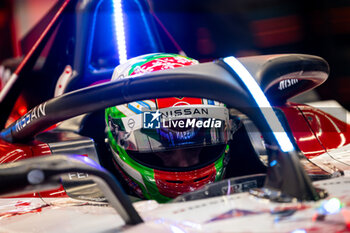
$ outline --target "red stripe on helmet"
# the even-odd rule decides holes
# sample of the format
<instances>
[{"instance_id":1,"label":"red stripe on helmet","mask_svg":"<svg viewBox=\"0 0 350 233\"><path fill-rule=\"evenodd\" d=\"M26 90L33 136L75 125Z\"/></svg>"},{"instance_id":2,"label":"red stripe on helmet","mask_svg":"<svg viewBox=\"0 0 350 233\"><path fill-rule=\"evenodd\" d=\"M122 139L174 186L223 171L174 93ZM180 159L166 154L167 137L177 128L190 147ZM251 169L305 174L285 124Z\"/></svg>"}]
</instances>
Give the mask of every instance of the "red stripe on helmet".
<instances>
[{"instance_id":1,"label":"red stripe on helmet","mask_svg":"<svg viewBox=\"0 0 350 233\"><path fill-rule=\"evenodd\" d=\"M210 164L210 165L203 168L191 171L181 172L171 172L158 170L154 170L154 175L156 184L159 191L162 195L172 198L174 198L184 193L196 190L207 184L215 181L216 169L214 163Z\"/></svg>"}]
</instances>

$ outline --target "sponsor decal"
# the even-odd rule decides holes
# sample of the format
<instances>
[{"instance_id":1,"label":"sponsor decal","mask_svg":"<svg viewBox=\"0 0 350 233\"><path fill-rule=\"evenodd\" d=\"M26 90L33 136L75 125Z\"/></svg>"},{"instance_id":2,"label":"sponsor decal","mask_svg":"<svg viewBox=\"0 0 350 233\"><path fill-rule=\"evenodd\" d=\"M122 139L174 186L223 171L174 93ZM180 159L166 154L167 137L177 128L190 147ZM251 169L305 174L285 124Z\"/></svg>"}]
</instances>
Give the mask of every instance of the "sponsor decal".
<instances>
[{"instance_id":1,"label":"sponsor decal","mask_svg":"<svg viewBox=\"0 0 350 233\"><path fill-rule=\"evenodd\" d=\"M222 121L215 118L209 117L209 108L178 108L180 109L171 110L169 109L165 111L160 112L159 110L151 112L143 112L143 128L149 129L166 128L182 128L186 129L191 128L221 128L222 124Z\"/></svg>"},{"instance_id":2,"label":"sponsor decal","mask_svg":"<svg viewBox=\"0 0 350 233\"><path fill-rule=\"evenodd\" d=\"M161 129L159 128L167 129L182 128L185 130L196 128L222 128L227 123L229 119L228 110L223 106L206 106L198 105L194 106L182 105L183 106L178 106L153 110L146 109L142 109L142 114L134 115L122 118L122 121L126 132L141 129Z\"/></svg>"},{"instance_id":3,"label":"sponsor decal","mask_svg":"<svg viewBox=\"0 0 350 233\"><path fill-rule=\"evenodd\" d=\"M155 111L157 112L144 112L143 115L143 127L146 128L160 128L160 124L161 120L160 121L161 113L160 115L159 111Z\"/></svg>"},{"instance_id":4,"label":"sponsor decal","mask_svg":"<svg viewBox=\"0 0 350 233\"><path fill-rule=\"evenodd\" d=\"M16 132L18 132L28 125L29 124L34 120L46 115L46 103L44 103L37 106L28 113L18 120L16 124Z\"/></svg>"},{"instance_id":5,"label":"sponsor decal","mask_svg":"<svg viewBox=\"0 0 350 233\"><path fill-rule=\"evenodd\" d=\"M274 218L275 222L285 220L289 220L291 216L295 214L298 210L299 211L305 210L310 208L310 205L308 205L300 203L292 203L292 205L288 206L278 206L274 208L272 207L270 210L266 209L257 210L239 209L232 209L213 218L206 222L208 223L226 219L233 218L241 217L251 215L257 215L261 214L268 213L274 216Z\"/></svg>"},{"instance_id":6,"label":"sponsor decal","mask_svg":"<svg viewBox=\"0 0 350 233\"><path fill-rule=\"evenodd\" d=\"M222 122L221 121L214 118L210 118L205 120L201 119L191 118L193 119L186 118L188 119L174 120L169 119L168 121L163 120L162 123L163 128L195 128L193 127L200 128L221 128L222 124Z\"/></svg>"},{"instance_id":7,"label":"sponsor decal","mask_svg":"<svg viewBox=\"0 0 350 233\"><path fill-rule=\"evenodd\" d=\"M251 215L256 215L265 213L262 211L255 211L240 209L233 209L229 211L219 215L218 216L213 218L206 222L208 223L213 222L221 220L225 220L225 219L241 217Z\"/></svg>"},{"instance_id":8,"label":"sponsor decal","mask_svg":"<svg viewBox=\"0 0 350 233\"><path fill-rule=\"evenodd\" d=\"M208 116L209 112L208 108L181 108L183 109L169 110L161 113L162 117L168 117L166 118L174 117L187 116L191 115L191 116L203 114Z\"/></svg>"},{"instance_id":9,"label":"sponsor decal","mask_svg":"<svg viewBox=\"0 0 350 233\"><path fill-rule=\"evenodd\" d=\"M279 86L278 89L282 91L283 90L289 87L298 83L298 79L286 79L288 80L283 80L279 82Z\"/></svg>"},{"instance_id":10,"label":"sponsor decal","mask_svg":"<svg viewBox=\"0 0 350 233\"><path fill-rule=\"evenodd\" d=\"M133 129L135 125L135 120L132 118L131 117L128 121L128 125L130 129Z\"/></svg>"},{"instance_id":11,"label":"sponsor decal","mask_svg":"<svg viewBox=\"0 0 350 233\"><path fill-rule=\"evenodd\" d=\"M69 180L80 179L84 179L88 178L89 174L87 173L82 173L76 172L78 173L68 173L68 176Z\"/></svg>"}]
</instances>

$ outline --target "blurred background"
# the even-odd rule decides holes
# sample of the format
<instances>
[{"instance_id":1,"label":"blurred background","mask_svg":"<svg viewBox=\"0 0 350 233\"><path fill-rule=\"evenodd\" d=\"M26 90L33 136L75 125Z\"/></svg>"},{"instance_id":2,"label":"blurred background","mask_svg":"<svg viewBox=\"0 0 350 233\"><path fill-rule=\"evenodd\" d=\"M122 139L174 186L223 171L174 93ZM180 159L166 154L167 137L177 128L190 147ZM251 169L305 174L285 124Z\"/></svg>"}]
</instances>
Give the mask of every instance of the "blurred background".
<instances>
[{"instance_id":1,"label":"blurred background","mask_svg":"<svg viewBox=\"0 0 350 233\"><path fill-rule=\"evenodd\" d=\"M331 74L326 83L316 89L321 99L335 99L348 109L350 109L350 57L350 1L340 0L335 1L327 0L309 0L305 1L297 0L180 0L150 0L151 7L162 22L188 56L204 61L208 61L213 59L230 55L243 56L277 53L303 53L321 56L329 62L331 69ZM0 61L10 57L20 56L21 52L19 47L11 41L19 41L29 30L50 8L57 1L51 0L0 0Z\"/></svg>"}]
</instances>

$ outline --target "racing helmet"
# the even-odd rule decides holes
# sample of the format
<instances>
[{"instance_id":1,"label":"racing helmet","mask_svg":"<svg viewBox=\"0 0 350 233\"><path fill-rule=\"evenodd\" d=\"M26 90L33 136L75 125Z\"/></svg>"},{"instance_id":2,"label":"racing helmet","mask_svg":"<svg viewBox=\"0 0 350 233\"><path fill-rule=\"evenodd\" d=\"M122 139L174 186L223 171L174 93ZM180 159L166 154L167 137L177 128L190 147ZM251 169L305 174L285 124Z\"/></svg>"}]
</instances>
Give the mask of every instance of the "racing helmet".
<instances>
[{"instance_id":1,"label":"racing helmet","mask_svg":"<svg viewBox=\"0 0 350 233\"><path fill-rule=\"evenodd\" d=\"M133 102L108 108L105 111L106 128L108 143L113 154L115 166L132 191L143 199L153 199L159 202L166 202L184 193L195 190L207 184L223 178L228 160L230 129L228 110L225 105L216 101L201 98L181 97L172 97L170 98L159 98ZM116 67L111 80L130 78L142 78L142 75L136 75L150 72L198 64L196 60L181 55L173 54L156 53L136 57Z\"/></svg>"}]
</instances>

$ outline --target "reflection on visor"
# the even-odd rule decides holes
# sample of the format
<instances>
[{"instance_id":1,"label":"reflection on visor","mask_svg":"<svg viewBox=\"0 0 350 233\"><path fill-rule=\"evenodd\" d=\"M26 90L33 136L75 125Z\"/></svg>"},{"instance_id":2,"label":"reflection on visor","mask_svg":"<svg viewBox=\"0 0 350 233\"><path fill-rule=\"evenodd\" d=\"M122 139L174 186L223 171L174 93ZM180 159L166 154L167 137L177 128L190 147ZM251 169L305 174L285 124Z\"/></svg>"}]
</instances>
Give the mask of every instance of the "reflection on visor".
<instances>
[{"instance_id":1,"label":"reflection on visor","mask_svg":"<svg viewBox=\"0 0 350 233\"><path fill-rule=\"evenodd\" d=\"M126 150L145 152L156 152L177 149L175 148L198 147L206 145L214 145L227 143L229 139L229 127L227 121L219 120L215 120L216 124L212 123L212 119L198 118L194 119L188 118L186 119L180 119L163 122L160 128L150 129L146 129L142 128L129 133L123 132L119 132L117 138L118 138L117 143ZM194 122L194 124L185 124L188 122Z\"/></svg>"},{"instance_id":2,"label":"reflection on visor","mask_svg":"<svg viewBox=\"0 0 350 233\"><path fill-rule=\"evenodd\" d=\"M199 147L210 145L226 144L230 138L230 129L229 116L227 108L223 106L203 105L185 105L159 109L156 111L147 112L117 119L110 119L110 129L119 146L129 151L133 151L143 153L167 151L177 149Z\"/></svg>"},{"instance_id":3,"label":"reflection on visor","mask_svg":"<svg viewBox=\"0 0 350 233\"><path fill-rule=\"evenodd\" d=\"M165 147L169 148L173 148L178 146L191 145L195 145L199 142L203 142L205 144L217 144L217 142L221 142L218 136L220 136L217 131L217 129L221 129L221 127L216 129L214 127L210 128L208 127L206 128L202 127L200 128L193 124L194 127L189 126L188 122L195 122L200 121L205 122L205 119L179 119L181 120L171 121L172 122L176 122L171 125L170 121L166 125L156 130L159 136L159 139ZM184 127L179 127L179 125L182 121L184 123ZM225 122L220 121L220 126Z\"/></svg>"},{"instance_id":4,"label":"reflection on visor","mask_svg":"<svg viewBox=\"0 0 350 233\"><path fill-rule=\"evenodd\" d=\"M141 164L145 166L159 170L171 171L177 171L181 172L186 171L192 171L206 166L218 160L222 156L226 148L226 144L221 144L223 145L218 145L202 147L177 149L160 152L152 152L148 153L132 151L128 151L129 156L136 161Z\"/></svg>"}]
</instances>

